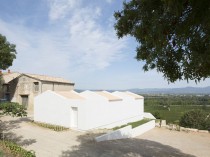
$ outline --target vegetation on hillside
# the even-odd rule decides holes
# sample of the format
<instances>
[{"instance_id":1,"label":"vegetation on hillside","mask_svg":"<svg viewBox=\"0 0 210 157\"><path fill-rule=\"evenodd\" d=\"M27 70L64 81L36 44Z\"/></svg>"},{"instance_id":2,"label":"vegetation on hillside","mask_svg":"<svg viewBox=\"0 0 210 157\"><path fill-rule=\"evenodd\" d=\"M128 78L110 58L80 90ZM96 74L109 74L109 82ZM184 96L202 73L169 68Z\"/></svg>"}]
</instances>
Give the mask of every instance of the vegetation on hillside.
<instances>
[{"instance_id":1,"label":"vegetation on hillside","mask_svg":"<svg viewBox=\"0 0 210 157\"><path fill-rule=\"evenodd\" d=\"M178 124L182 116L187 112L193 110L201 110L207 114L209 114L210 112L210 96L180 96L176 95L176 96L171 95L153 96L149 95L145 95L145 112L150 112L155 115L159 117L158 118L164 119L168 122L166 123L176 123Z\"/></svg>"}]
</instances>

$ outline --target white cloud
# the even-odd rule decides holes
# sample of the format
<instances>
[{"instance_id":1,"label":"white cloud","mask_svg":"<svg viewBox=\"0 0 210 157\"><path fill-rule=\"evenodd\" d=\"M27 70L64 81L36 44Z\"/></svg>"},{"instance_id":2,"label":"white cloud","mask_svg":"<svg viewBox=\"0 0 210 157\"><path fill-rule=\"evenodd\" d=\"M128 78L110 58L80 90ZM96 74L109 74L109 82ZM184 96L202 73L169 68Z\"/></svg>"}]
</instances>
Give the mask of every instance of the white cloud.
<instances>
[{"instance_id":1,"label":"white cloud","mask_svg":"<svg viewBox=\"0 0 210 157\"><path fill-rule=\"evenodd\" d=\"M54 0L49 2L50 6L49 13L49 20L53 20L55 24L51 24L51 29L43 31L38 31L26 26L21 23L19 24L0 21L0 32L8 37L17 47L18 54L13 66L15 70L26 72L38 73L61 76L71 78L72 75L83 76L86 71L95 71L106 68L111 64L123 57L123 49L126 45L126 40L118 40L113 29L108 29L98 22L100 20L102 13L100 7L96 7L88 6L84 7L79 3L82 1L70 0Z\"/></svg>"},{"instance_id":2,"label":"white cloud","mask_svg":"<svg viewBox=\"0 0 210 157\"><path fill-rule=\"evenodd\" d=\"M83 7L80 2L74 4L74 11L68 9L72 8L69 6L62 10L61 16L55 16L58 18L53 18L58 20L60 19L64 19L63 22L68 25L69 39L69 44L71 48L74 52L73 58L75 58L74 63L77 67L89 69L94 70L106 68L108 66L114 61L122 57L122 50L126 44L125 40L118 40L113 29L106 30L102 25L97 22L101 15L101 11L102 12L100 7L95 7L89 6ZM56 12L56 7L51 6L49 16L51 12ZM54 0L54 2L56 5L58 0Z\"/></svg>"},{"instance_id":3,"label":"white cloud","mask_svg":"<svg viewBox=\"0 0 210 157\"><path fill-rule=\"evenodd\" d=\"M17 55L17 59L15 60L14 61L14 65L12 69L12 70L17 71L32 73L37 73L46 74L57 75L61 74L59 72L65 69L66 70L69 65L69 55L66 53L62 53L68 50L70 48L65 48L65 50L61 49L65 43L65 42L57 41L57 38L55 34L48 32L39 32L31 30L25 26L19 25L10 24L0 20L0 32L5 35L10 42L16 44Z\"/></svg>"},{"instance_id":4,"label":"white cloud","mask_svg":"<svg viewBox=\"0 0 210 157\"><path fill-rule=\"evenodd\" d=\"M68 13L72 10L80 3L79 0L50 0L48 1L50 6L49 17L52 20L58 20L56 19L64 18L67 14Z\"/></svg>"},{"instance_id":5,"label":"white cloud","mask_svg":"<svg viewBox=\"0 0 210 157\"><path fill-rule=\"evenodd\" d=\"M82 55L81 59L79 60L79 64L87 66L91 68L97 68L99 69L107 67L113 61L120 58L122 54L122 49L126 46L125 41L121 40L118 40L113 31L114 30L106 30L99 25L96 21L97 21L98 14L96 14L91 10L94 10L89 8L85 8L77 12L77 14L74 14L69 22L69 29L71 44L74 45L74 50L76 50L81 55ZM98 12L97 10L96 8L96 12Z\"/></svg>"},{"instance_id":6,"label":"white cloud","mask_svg":"<svg viewBox=\"0 0 210 157\"><path fill-rule=\"evenodd\" d=\"M111 3L115 0L106 0L107 3Z\"/></svg>"}]
</instances>

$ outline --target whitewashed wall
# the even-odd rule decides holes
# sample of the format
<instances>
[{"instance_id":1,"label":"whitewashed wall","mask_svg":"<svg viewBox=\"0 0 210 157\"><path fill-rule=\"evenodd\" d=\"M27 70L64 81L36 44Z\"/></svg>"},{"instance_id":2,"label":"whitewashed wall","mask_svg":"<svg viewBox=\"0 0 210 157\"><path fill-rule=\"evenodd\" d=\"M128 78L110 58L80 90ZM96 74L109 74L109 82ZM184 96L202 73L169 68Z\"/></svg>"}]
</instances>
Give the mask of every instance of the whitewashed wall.
<instances>
[{"instance_id":1,"label":"whitewashed wall","mask_svg":"<svg viewBox=\"0 0 210 157\"><path fill-rule=\"evenodd\" d=\"M34 107L34 120L40 122L48 123L67 127L71 127L71 107L78 107L78 130L87 130L99 128L110 128L118 126L143 119L143 99L141 99L134 101L134 99L126 99L122 101L109 101L104 97L90 91L86 91L79 94L86 99L82 100L68 99L54 92L50 91L46 91L40 95L35 98Z\"/></svg>"},{"instance_id":2,"label":"whitewashed wall","mask_svg":"<svg viewBox=\"0 0 210 157\"><path fill-rule=\"evenodd\" d=\"M154 128L155 128L155 120L152 120L148 122L137 127L132 129L132 137L135 137L141 135L146 132Z\"/></svg>"},{"instance_id":3,"label":"whitewashed wall","mask_svg":"<svg viewBox=\"0 0 210 157\"><path fill-rule=\"evenodd\" d=\"M34 121L58 125L70 128L71 126L71 107L78 107L78 111L83 102L79 100L71 100L71 101L51 91L46 91L40 95L36 97L35 96L34 107ZM78 113L78 116L79 118L79 114L83 114L82 113ZM79 120L80 119L78 119L78 123L80 123Z\"/></svg>"},{"instance_id":4,"label":"whitewashed wall","mask_svg":"<svg viewBox=\"0 0 210 157\"><path fill-rule=\"evenodd\" d=\"M108 133L97 137L95 137L95 141L98 142L110 140L120 139L136 137L141 135L146 132L154 128L155 128L155 120L152 120L135 128L131 128L133 127L130 125L127 126L122 128Z\"/></svg>"},{"instance_id":5,"label":"whitewashed wall","mask_svg":"<svg viewBox=\"0 0 210 157\"><path fill-rule=\"evenodd\" d=\"M95 139L97 142L111 140L121 139L130 138L132 137L131 130L132 130L132 126L130 125L122 128L109 133L96 137Z\"/></svg>"},{"instance_id":6,"label":"whitewashed wall","mask_svg":"<svg viewBox=\"0 0 210 157\"><path fill-rule=\"evenodd\" d=\"M103 99L95 93L90 91L87 91L80 94L87 99L86 105L86 116L88 117L86 120L86 125L84 130L88 130L98 128L110 128L121 125L126 124L133 121L137 121L143 119L143 99L142 99L135 101L134 99L130 99L123 101L108 101L108 100L103 98Z\"/></svg>"}]
</instances>

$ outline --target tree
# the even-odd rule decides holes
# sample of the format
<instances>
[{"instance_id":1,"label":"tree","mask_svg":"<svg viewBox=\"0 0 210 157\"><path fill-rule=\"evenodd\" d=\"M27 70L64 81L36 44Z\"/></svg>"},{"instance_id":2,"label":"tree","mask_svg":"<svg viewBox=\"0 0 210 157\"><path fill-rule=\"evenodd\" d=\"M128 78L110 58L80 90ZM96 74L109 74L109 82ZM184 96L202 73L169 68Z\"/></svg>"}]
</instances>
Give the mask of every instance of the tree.
<instances>
[{"instance_id":1,"label":"tree","mask_svg":"<svg viewBox=\"0 0 210 157\"><path fill-rule=\"evenodd\" d=\"M155 68L158 72L162 72L164 77L170 82L174 82L178 80L194 80L196 82L209 77L210 75L210 4L210 0L136 0L131 0L131 1L123 3L123 8L121 11L117 11L114 15L116 20L115 27L118 37L121 38L128 35L133 36L139 44L136 49L137 53L136 59L140 61L145 61L145 65L143 66L144 72Z\"/></svg>"},{"instance_id":2,"label":"tree","mask_svg":"<svg viewBox=\"0 0 210 157\"><path fill-rule=\"evenodd\" d=\"M13 61L16 57L16 51L15 46L14 44L10 44L7 40L5 36L2 36L0 33L0 70L2 69L4 70L11 66L12 66Z\"/></svg>"}]
</instances>

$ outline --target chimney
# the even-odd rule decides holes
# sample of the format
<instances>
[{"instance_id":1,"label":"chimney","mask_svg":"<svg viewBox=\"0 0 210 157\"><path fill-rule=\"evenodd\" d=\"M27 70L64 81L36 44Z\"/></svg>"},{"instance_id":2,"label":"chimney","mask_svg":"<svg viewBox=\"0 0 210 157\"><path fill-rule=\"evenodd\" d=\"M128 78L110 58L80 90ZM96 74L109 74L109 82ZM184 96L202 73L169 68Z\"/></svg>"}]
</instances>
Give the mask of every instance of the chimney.
<instances>
[{"instance_id":1,"label":"chimney","mask_svg":"<svg viewBox=\"0 0 210 157\"><path fill-rule=\"evenodd\" d=\"M8 71L9 74L11 72L9 68Z\"/></svg>"}]
</instances>

